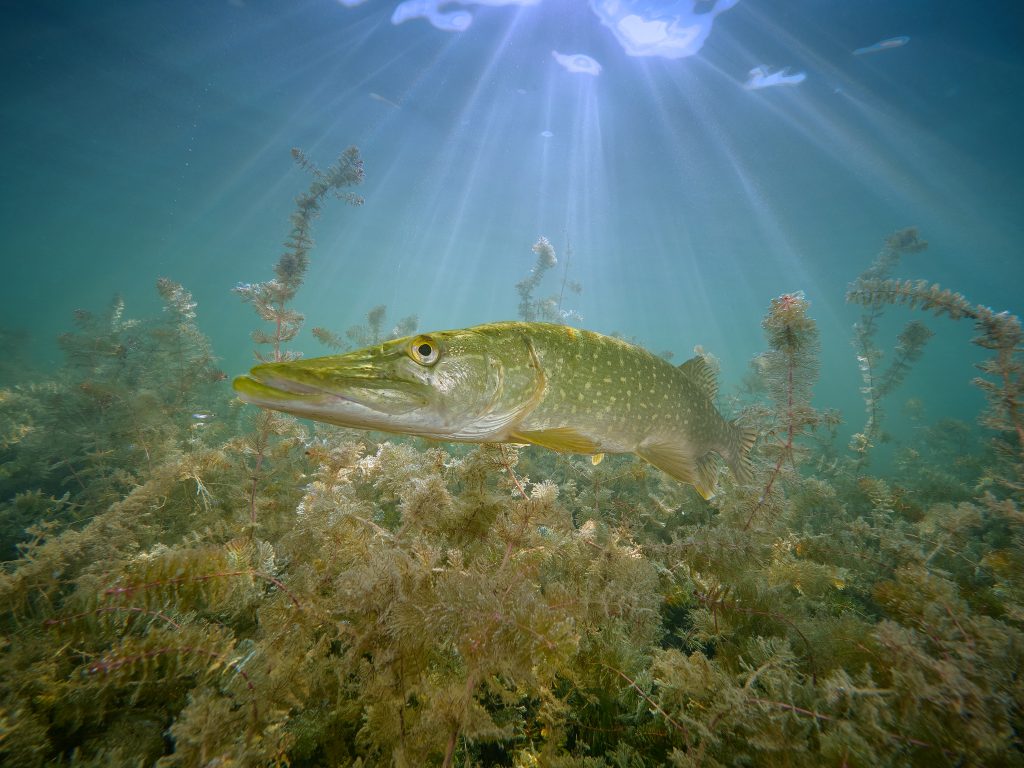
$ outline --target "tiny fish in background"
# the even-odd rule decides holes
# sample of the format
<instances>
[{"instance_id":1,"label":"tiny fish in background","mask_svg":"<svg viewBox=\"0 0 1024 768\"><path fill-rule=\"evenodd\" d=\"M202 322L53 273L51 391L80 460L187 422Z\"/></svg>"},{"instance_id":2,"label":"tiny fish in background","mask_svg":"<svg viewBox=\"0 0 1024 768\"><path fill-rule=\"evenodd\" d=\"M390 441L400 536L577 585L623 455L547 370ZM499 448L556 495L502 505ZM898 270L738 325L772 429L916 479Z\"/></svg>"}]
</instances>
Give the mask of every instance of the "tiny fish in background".
<instances>
[{"instance_id":1,"label":"tiny fish in background","mask_svg":"<svg viewBox=\"0 0 1024 768\"><path fill-rule=\"evenodd\" d=\"M748 452L756 437L753 430L723 419L714 404L717 387L714 372L704 358L697 356L677 367L639 347L608 336L550 323L500 322L468 328L406 337L345 354L259 365L233 382L234 390L245 402L336 425L471 443L500 442L535 444L552 450L601 456L605 453L634 453L679 480L692 484L705 499L715 494L720 456L742 483L751 479Z\"/></svg>"},{"instance_id":2,"label":"tiny fish in background","mask_svg":"<svg viewBox=\"0 0 1024 768\"><path fill-rule=\"evenodd\" d=\"M564 68L571 73L598 76L602 71L602 65L589 55L579 53L575 54L565 54L552 50L552 57Z\"/></svg>"},{"instance_id":3,"label":"tiny fish in background","mask_svg":"<svg viewBox=\"0 0 1024 768\"><path fill-rule=\"evenodd\" d=\"M789 67L773 70L764 66L759 66L750 70L748 78L744 85L746 90L757 90L771 87L786 86L794 86L803 82L806 78L806 72L790 72Z\"/></svg>"},{"instance_id":4,"label":"tiny fish in background","mask_svg":"<svg viewBox=\"0 0 1024 768\"><path fill-rule=\"evenodd\" d=\"M369 92L369 97L374 100L396 109L401 109L401 105L394 101L375 92Z\"/></svg>"},{"instance_id":5,"label":"tiny fish in background","mask_svg":"<svg viewBox=\"0 0 1024 768\"><path fill-rule=\"evenodd\" d=\"M857 48L851 54L857 56L870 54L901 47L905 45L910 41L910 37L904 35L885 39L868 46Z\"/></svg>"}]
</instances>

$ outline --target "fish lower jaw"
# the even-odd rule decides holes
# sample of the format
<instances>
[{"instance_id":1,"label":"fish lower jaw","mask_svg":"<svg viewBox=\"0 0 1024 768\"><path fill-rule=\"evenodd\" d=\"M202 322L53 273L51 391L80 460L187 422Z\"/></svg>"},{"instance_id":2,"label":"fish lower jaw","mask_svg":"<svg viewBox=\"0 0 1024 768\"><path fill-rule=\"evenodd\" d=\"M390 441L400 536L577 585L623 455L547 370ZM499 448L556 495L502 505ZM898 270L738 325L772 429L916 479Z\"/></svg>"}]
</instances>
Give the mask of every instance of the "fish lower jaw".
<instances>
[{"instance_id":1,"label":"fish lower jaw","mask_svg":"<svg viewBox=\"0 0 1024 768\"><path fill-rule=\"evenodd\" d=\"M306 409L320 410L331 405L348 404L369 407L355 397L334 392L293 380L271 377L240 376L233 383L233 388L238 396L244 401L252 404L275 409L293 411L301 408Z\"/></svg>"},{"instance_id":2,"label":"fish lower jaw","mask_svg":"<svg viewBox=\"0 0 1024 768\"><path fill-rule=\"evenodd\" d=\"M285 382L277 381L269 381L265 379L247 375L237 377L233 382L232 386L236 394L244 401L259 405L267 405L288 400L298 395L311 395L311 388L306 387L304 392L298 392L280 385Z\"/></svg>"},{"instance_id":3,"label":"fish lower jaw","mask_svg":"<svg viewBox=\"0 0 1024 768\"><path fill-rule=\"evenodd\" d=\"M262 377L258 379L251 377L261 385L270 389L284 394L293 395L314 395L325 396L334 394L315 386L310 385L291 379L287 379L275 377Z\"/></svg>"}]
</instances>

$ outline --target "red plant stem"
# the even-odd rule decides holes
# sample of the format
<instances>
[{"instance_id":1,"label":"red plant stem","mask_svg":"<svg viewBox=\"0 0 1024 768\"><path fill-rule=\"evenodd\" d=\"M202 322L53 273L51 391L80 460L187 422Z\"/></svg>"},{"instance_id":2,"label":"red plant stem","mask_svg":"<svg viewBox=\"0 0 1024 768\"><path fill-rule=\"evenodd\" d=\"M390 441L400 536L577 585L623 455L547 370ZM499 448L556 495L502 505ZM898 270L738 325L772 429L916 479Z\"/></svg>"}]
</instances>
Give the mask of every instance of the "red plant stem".
<instances>
[{"instance_id":1,"label":"red plant stem","mask_svg":"<svg viewBox=\"0 0 1024 768\"><path fill-rule=\"evenodd\" d=\"M45 620L43 622L43 626L61 626L87 616L122 611L132 612L144 615L148 615L162 620L175 629L181 629L180 625L168 616L158 611L149 610L135 606L102 606L93 610Z\"/></svg>"},{"instance_id":2,"label":"red plant stem","mask_svg":"<svg viewBox=\"0 0 1024 768\"><path fill-rule=\"evenodd\" d=\"M964 629L949 606L944 604L943 606L947 614L962 635L968 647L972 652L976 649L972 638Z\"/></svg>"},{"instance_id":3,"label":"red plant stem","mask_svg":"<svg viewBox=\"0 0 1024 768\"><path fill-rule=\"evenodd\" d=\"M505 449L503 444L498 444L501 456L501 461L505 469L513 481L523 499L528 499L528 496L510 464L505 453Z\"/></svg>"},{"instance_id":4,"label":"red plant stem","mask_svg":"<svg viewBox=\"0 0 1024 768\"><path fill-rule=\"evenodd\" d=\"M130 597L138 592L158 587L190 583L200 583L214 579L245 575L257 577L267 581L287 595L298 609L302 609L301 603L289 589L277 578L269 574L253 569L242 569L242 570L219 572L195 576L182 576L140 584L109 587L103 591L104 596Z\"/></svg>"},{"instance_id":5,"label":"red plant stem","mask_svg":"<svg viewBox=\"0 0 1024 768\"><path fill-rule=\"evenodd\" d=\"M70 459L63 454L61 454L64 459L65 464L70 472L72 476L82 489L83 491L87 490L85 483L81 479L75 470L71 463Z\"/></svg>"},{"instance_id":6,"label":"red plant stem","mask_svg":"<svg viewBox=\"0 0 1024 768\"><path fill-rule=\"evenodd\" d=\"M145 455L148 469L152 472L152 460L150 451L144 437L135 412L126 401L123 397L121 400L130 416L133 430L134 430L137 442L141 445Z\"/></svg>"},{"instance_id":7,"label":"red plant stem","mask_svg":"<svg viewBox=\"0 0 1024 768\"><path fill-rule=\"evenodd\" d=\"M152 659L171 654L179 654L204 656L222 663L243 678L251 695L254 723L258 721L258 708L255 688L248 674L235 662L228 659L222 654L206 649L189 646L159 648L134 655L119 657L106 657L93 662L85 670L90 674L108 674L136 662Z\"/></svg>"},{"instance_id":8,"label":"red plant stem","mask_svg":"<svg viewBox=\"0 0 1024 768\"><path fill-rule=\"evenodd\" d=\"M786 703L758 698L753 698L754 703L777 707L801 715L828 722L837 722L839 718ZM894 733L884 732L886 737L915 746L924 748L937 749L935 745L915 738ZM948 755L956 754L944 749L942 751Z\"/></svg>"},{"instance_id":9,"label":"red plant stem","mask_svg":"<svg viewBox=\"0 0 1024 768\"><path fill-rule=\"evenodd\" d=\"M793 414L794 394L794 364L792 355L787 355L787 440L773 469L768 482L757 503L751 512L744 526L744 530L748 530L756 514L765 504L781 471L785 458L792 455L792 451L795 434L795 427Z\"/></svg>"},{"instance_id":10,"label":"red plant stem","mask_svg":"<svg viewBox=\"0 0 1024 768\"><path fill-rule=\"evenodd\" d=\"M505 454L505 449L503 444L498 444L502 465L514 482L516 487L524 500L528 500L528 497ZM509 539L506 545L506 549L501 563L499 567L499 573L506 566L511 556L513 549L513 540ZM525 529L529 517L522 528Z\"/></svg>"},{"instance_id":11,"label":"red plant stem","mask_svg":"<svg viewBox=\"0 0 1024 768\"><path fill-rule=\"evenodd\" d=\"M262 447L253 470L252 481L250 491L250 522L254 527L257 521L255 500L258 484L258 478L264 456Z\"/></svg>"},{"instance_id":12,"label":"red plant stem","mask_svg":"<svg viewBox=\"0 0 1024 768\"><path fill-rule=\"evenodd\" d=\"M755 703L773 706L824 721L832 722L837 721L835 717L786 703L758 698L753 698Z\"/></svg>"},{"instance_id":13,"label":"red plant stem","mask_svg":"<svg viewBox=\"0 0 1024 768\"><path fill-rule=\"evenodd\" d=\"M258 440L259 450L257 456L256 462L252 471L249 504L250 508L250 522L253 529L255 528L257 521L256 506L255 502L259 479L259 475L266 453L269 441L269 421L261 421L258 436ZM268 414L262 418L267 419L271 418ZM250 535L254 534L254 530L250 530Z\"/></svg>"},{"instance_id":14,"label":"red plant stem","mask_svg":"<svg viewBox=\"0 0 1024 768\"><path fill-rule=\"evenodd\" d=\"M455 750L457 743L457 739L459 730L457 728L452 730L449 736L443 761L442 768L449 768L452 764Z\"/></svg>"},{"instance_id":15,"label":"red plant stem","mask_svg":"<svg viewBox=\"0 0 1024 768\"><path fill-rule=\"evenodd\" d=\"M782 622L791 628L801 639L805 645L813 684L817 685L816 668L812 647L808 639L795 623L783 614L742 607L732 602L726 601L725 597L711 602L709 595L695 592L695 596L704 604L710 608L715 622L715 632L718 633L717 618L717 608L732 610L743 614L761 616Z\"/></svg>"},{"instance_id":16,"label":"red plant stem","mask_svg":"<svg viewBox=\"0 0 1024 768\"><path fill-rule=\"evenodd\" d=\"M960 559L972 567L978 570L984 571L989 574L994 575L992 571L982 563L974 561L965 555L940 542L917 535L908 531L901 531L901 535L908 537L925 544L944 549L951 555ZM866 530L877 538L881 544L885 536L889 535L890 531L883 530L875 528L867 528ZM870 559L874 562L888 569L893 567L892 563L888 563L864 556L863 559ZM856 553L852 553L856 556L863 556Z\"/></svg>"},{"instance_id":17,"label":"red plant stem","mask_svg":"<svg viewBox=\"0 0 1024 768\"><path fill-rule=\"evenodd\" d=\"M448 768L452 765L460 731L462 726L456 722L450 733L442 766L442 768ZM472 698L477 685L476 680L476 673L470 673L467 678L464 694L467 702Z\"/></svg>"},{"instance_id":18,"label":"red plant stem","mask_svg":"<svg viewBox=\"0 0 1024 768\"><path fill-rule=\"evenodd\" d=\"M642 690L636 682L623 672L611 666L604 665L608 669L614 672L622 678L656 711L670 724L678 731L683 734L684 738L689 739L689 732L685 727L676 721L663 710L647 693Z\"/></svg>"}]
</instances>

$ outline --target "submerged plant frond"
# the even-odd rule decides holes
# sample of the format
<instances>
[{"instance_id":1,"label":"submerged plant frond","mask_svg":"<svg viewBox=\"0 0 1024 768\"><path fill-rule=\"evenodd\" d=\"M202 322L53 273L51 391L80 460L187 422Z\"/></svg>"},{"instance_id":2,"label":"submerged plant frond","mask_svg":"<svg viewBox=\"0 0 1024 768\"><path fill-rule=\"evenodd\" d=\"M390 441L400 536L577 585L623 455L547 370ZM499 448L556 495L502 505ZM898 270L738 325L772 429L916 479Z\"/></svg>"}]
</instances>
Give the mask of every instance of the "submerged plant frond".
<instances>
[{"instance_id":1,"label":"submerged plant frond","mask_svg":"<svg viewBox=\"0 0 1024 768\"><path fill-rule=\"evenodd\" d=\"M274 266L275 278L261 283L237 285L234 291L252 305L260 318L273 324L273 332L253 336L257 344L271 346L271 353L256 353L258 359L278 361L292 358L282 345L294 339L301 327L304 317L286 306L292 300L303 283L309 264L309 255L313 247L312 224L319 214L326 196L332 195L354 206L362 205L363 199L349 192L348 188L361 184L364 178L363 164L357 148L349 146L326 172L318 169L300 149L292 149L292 157L298 165L313 176L310 186L296 198L295 209L290 218L291 229L284 243L285 249Z\"/></svg>"},{"instance_id":2,"label":"submerged plant frond","mask_svg":"<svg viewBox=\"0 0 1024 768\"><path fill-rule=\"evenodd\" d=\"M579 314L574 311L563 309L564 294L567 287L574 293L580 293L582 289L579 283L568 281L568 272L571 250L567 248L566 264L559 293L538 299L534 294L542 283L546 274L558 264L554 247L546 237L540 236L532 247L536 260L530 274L515 285L519 297L518 314L521 320L561 323L580 320Z\"/></svg>"},{"instance_id":3,"label":"submerged plant frond","mask_svg":"<svg viewBox=\"0 0 1024 768\"><path fill-rule=\"evenodd\" d=\"M993 357L978 366L987 376L975 378L974 382L988 396L989 408L983 418L985 425L1010 437L1001 444L1013 457L1013 478L1006 479L1015 490L1024 476L1024 395L1024 361L1022 357L1022 331L1019 318L1006 312L997 312L983 305L974 305L960 294L923 280L888 280L869 279L856 281L848 292L846 300L869 307L880 307L891 304L900 304L945 316L953 320L972 320L978 335L972 340L975 345L994 353Z\"/></svg>"},{"instance_id":4,"label":"submerged plant frond","mask_svg":"<svg viewBox=\"0 0 1024 768\"><path fill-rule=\"evenodd\" d=\"M761 485L761 489L746 518L745 529L749 527L757 515L766 511L776 490L776 483L787 464L795 471L798 463L796 438L819 423L819 415L811 405L812 388L818 374L819 337L816 322L808 315L809 303L801 293L792 293L771 300L769 310L762 322L770 349L758 358L756 366L759 378L763 382L772 401L775 439L765 444L762 450L770 458L774 456L775 460Z\"/></svg>"},{"instance_id":5,"label":"submerged plant frond","mask_svg":"<svg viewBox=\"0 0 1024 768\"><path fill-rule=\"evenodd\" d=\"M861 392L864 397L867 416L864 428L851 439L850 447L858 456L857 464L861 469L866 465L870 451L880 439L884 414L881 402L901 384L913 364L920 356L931 333L924 325L916 321L909 323L899 337L893 360L883 373L879 371L884 354L877 341L879 321L884 313L886 302L863 302L865 309L854 328L853 344L857 352L857 360L863 383ZM852 289L864 285L879 285L889 282L890 276L905 255L922 252L927 248L927 242L920 240L916 229L910 228L890 234L875 260L856 280Z\"/></svg>"}]
</instances>

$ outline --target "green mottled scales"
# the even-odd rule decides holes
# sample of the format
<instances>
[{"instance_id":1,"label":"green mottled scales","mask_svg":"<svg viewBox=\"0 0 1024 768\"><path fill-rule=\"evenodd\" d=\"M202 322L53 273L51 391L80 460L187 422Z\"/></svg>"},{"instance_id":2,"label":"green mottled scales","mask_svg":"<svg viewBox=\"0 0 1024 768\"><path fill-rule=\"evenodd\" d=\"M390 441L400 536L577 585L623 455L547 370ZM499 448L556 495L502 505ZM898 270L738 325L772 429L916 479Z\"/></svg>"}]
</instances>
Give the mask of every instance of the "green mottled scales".
<instances>
[{"instance_id":1,"label":"green mottled scales","mask_svg":"<svg viewBox=\"0 0 1024 768\"><path fill-rule=\"evenodd\" d=\"M704 359L698 356L676 367L638 347L611 337L564 326L540 323L502 322L399 339L341 355L261 365L234 381L235 390L247 402L334 424L464 442L509 442L537 444L554 450L588 454L634 453L681 481L692 483L705 499L714 493L718 465L714 455L721 456L742 482L750 478L747 454L755 434L724 419L715 408L716 378Z\"/></svg>"}]
</instances>

